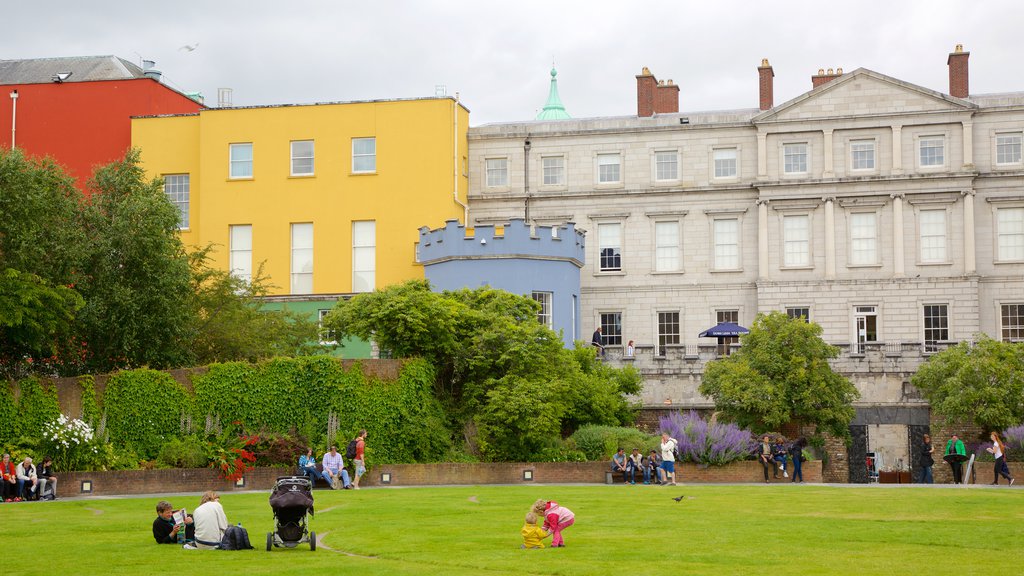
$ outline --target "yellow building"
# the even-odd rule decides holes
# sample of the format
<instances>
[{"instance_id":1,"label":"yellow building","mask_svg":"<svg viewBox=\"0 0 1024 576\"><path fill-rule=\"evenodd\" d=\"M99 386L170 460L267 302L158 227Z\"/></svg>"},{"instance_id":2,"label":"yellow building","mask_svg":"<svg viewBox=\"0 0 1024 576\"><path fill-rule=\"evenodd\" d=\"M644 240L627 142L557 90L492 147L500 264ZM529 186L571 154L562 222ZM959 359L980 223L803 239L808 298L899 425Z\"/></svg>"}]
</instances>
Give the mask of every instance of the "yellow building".
<instances>
[{"instance_id":1,"label":"yellow building","mask_svg":"<svg viewBox=\"0 0 1024 576\"><path fill-rule=\"evenodd\" d=\"M273 298L297 309L326 310L336 298L424 276L415 254L419 227L456 219L465 222L467 187L466 158L469 111L452 97L238 108L206 109L194 114L133 118L132 143L141 150L143 166L150 176L165 178L165 190L183 211L182 239L190 248L214 244L213 263L245 278L261 267L273 286Z\"/></svg>"}]
</instances>

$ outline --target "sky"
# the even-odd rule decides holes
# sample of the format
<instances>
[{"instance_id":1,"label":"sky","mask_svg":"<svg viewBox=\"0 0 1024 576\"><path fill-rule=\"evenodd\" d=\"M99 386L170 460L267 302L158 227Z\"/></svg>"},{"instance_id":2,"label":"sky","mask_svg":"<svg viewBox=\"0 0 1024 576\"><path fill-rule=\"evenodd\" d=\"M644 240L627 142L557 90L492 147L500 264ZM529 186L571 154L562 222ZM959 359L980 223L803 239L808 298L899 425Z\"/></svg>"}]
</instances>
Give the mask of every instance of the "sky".
<instances>
[{"instance_id":1,"label":"sky","mask_svg":"<svg viewBox=\"0 0 1024 576\"><path fill-rule=\"evenodd\" d=\"M970 93L1024 91L1024 55L1021 32L1024 21L1024 2L997 0L966 2L903 0L846 2L765 0L661 1L558 1L352 0L173 2L150 0L39 0L33 3L4 0L0 13L0 59L114 55L139 63L143 59L154 60L166 83L184 92L201 91L208 105L216 105L218 87L232 88L234 106L421 97L434 95L439 84L471 110L470 124L532 120L547 98L552 63L557 67L559 91L568 113L576 118L636 114L636 77L646 65L657 77L680 84L680 112L758 107L757 65L767 57L774 68L776 106L811 89L810 77L821 68L868 69L947 94L948 84L947 56L959 42L970 53Z\"/></svg>"}]
</instances>

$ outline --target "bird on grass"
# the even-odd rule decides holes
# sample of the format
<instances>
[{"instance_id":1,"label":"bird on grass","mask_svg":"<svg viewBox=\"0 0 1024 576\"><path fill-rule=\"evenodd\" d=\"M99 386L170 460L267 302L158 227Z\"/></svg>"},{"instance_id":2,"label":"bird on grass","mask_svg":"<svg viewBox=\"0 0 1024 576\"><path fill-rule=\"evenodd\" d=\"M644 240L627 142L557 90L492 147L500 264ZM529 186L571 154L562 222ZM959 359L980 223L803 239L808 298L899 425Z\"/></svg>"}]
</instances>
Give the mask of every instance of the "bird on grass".
<instances>
[{"instance_id":1,"label":"bird on grass","mask_svg":"<svg viewBox=\"0 0 1024 576\"><path fill-rule=\"evenodd\" d=\"M678 497L671 498L677 502L679 502L684 499L685 495L681 495Z\"/></svg>"}]
</instances>

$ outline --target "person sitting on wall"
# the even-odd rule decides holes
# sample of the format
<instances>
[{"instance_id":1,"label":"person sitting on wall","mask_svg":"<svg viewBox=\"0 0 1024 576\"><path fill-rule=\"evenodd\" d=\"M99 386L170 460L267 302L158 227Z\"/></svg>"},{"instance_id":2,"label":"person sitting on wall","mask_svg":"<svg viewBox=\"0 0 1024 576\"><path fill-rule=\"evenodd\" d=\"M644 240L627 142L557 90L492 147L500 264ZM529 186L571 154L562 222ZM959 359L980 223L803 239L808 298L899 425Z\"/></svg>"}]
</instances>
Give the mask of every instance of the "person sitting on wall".
<instances>
[{"instance_id":1,"label":"person sitting on wall","mask_svg":"<svg viewBox=\"0 0 1024 576\"><path fill-rule=\"evenodd\" d=\"M58 478L55 474L51 456L46 456L37 468L37 475L39 479L39 498L46 496L48 485L53 499L57 499L57 495L56 491Z\"/></svg>"},{"instance_id":2,"label":"person sitting on wall","mask_svg":"<svg viewBox=\"0 0 1024 576\"><path fill-rule=\"evenodd\" d=\"M652 449L645 460L644 467L644 484L661 484L659 472L661 465L660 458L657 453L657 451Z\"/></svg>"},{"instance_id":3,"label":"person sitting on wall","mask_svg":"<svg viewBox=\"0 0 1024 576\"><path fill-rule=\"evenodd\" d=\"M787 469L787 458L788 452L784 436L779 435L772 447L773 459L777 466L777 470L775 470L775 478L778 478L778 470L782 471L784 478L788 478L789 476Z\"/></svg>"},{"instance_id":4,"label":"person sitting on wall","mask_svg":"<svg viewBox=\"0 0 1024 576\"><path fill-rule=\"evenodd\" d=\"M0 496L4 502L11 502L16 499L20 499L20 494L17 493L17 477L15 464L12 462L10 454L6 453L2 457L2 461L0 461L0 484L3 484L0 488Z\"/></svg>"},{"instance_id":5,"label":"person sitting on wall","mask_svg":"<svg viewBox=\"0 0 1024 576\"><path fill-rule=\"evenodd\" d=\"M631 453L627 458L627 473L630 484L635 485L635 482L637 471L643 469L642 460L643 460L643 456L637 448L633 448Z\"/></svg>"},{"instance_id":6,"label":"person sitting on wall","mask_svg":"<svg viewBox=\"0 0 1024 576\"><path fill-rule=\"evenodd\" d=\"M185 530L184 541L193 541L195 530L193 519L191 515L186 516L183 524L176 523L174 519L174 507L167 501L159 501L156 506L157 517L154 521L152 527L153 535L157 544L174 544L178 543L178 535L183 526Z\"/></svg>"},{"instance_id":7,"label":"person sitting on wall","mask_svg":"<svg viewBox=\"0 0 1024 576\"><path fill-rule=\"evenodd\" d=\"M23 500L37 499L38 478L31 457L26 457L23 461L17 465L16 469L17 485L17 492ZM25 491L26 484L30 486L29 492Z\"/></svg>"},{"instance_id":8,"label":"person sitting on wall","mask_svg":"<svg viewBox=\"0 0 1024 576\"><path fill-rule=\"evenodd\" d=\"M623 448L619 447L615 455L613 455L611 463L611 469L613 473L621 472L624 483L629 483L628 475L627 462L628 459Z\"/></svg>"},{"instance_id":9,"label":"person sitting on wall","mask_svg":"<svg viewBox=\"0 0 1024 576\"><path fill-rule=\"evenodd\" d=\"M348 489L351 487L350 478L347 471L344 466L344 462L341 454L337 452L337 446L331 445L329 452L325 453L322 458L323 474L325 478L329 480L333 489L337 489L341 488Z\"/></svg>"},{"instance_id":10,"label":"person sitting on wall","mask_svg":"<svg viewBox=\"0 0 1024 576\"><path fill-rule=\"evenodd\" d=\"M311 487L315 487L317 479L323 480L330 485L331 481L322 473L318 469L312 447L308 447L305 455L300 456L298 464L301 473L310 479Z\"/></svg>"}]
</instances>

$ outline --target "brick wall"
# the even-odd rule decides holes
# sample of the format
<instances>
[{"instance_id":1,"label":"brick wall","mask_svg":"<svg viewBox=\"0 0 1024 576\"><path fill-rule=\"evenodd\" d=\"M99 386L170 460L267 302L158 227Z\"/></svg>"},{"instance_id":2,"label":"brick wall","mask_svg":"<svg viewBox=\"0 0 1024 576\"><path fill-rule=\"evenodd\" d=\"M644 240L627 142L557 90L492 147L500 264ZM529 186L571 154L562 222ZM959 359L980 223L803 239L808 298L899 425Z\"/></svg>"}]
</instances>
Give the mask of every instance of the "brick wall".
<instances>
[{"instance_id":1,"label":"brick wall","mask_svg":"<svg viewBox=\"0 0 1024 576\"><path fill-rule=\"evenodd\" d=\"M845 440L826 434L825 437L825 450L827 454L827 461L822 472L823 481L830 483L849 483L849 466L848 455Z\"/></svg>"},{"instance_id":2,"label":"brick wall","mask_svg":"<svg viewBox=\"0 0 1024 576\"><path fill-rule=\"evenodd\" d=\"M363 478L361 486L382 486L382 475L390 475L390 486L416 486L498 484L558 484L605 483L609 465L605 462L565 463L540 462L536 463L457 463L376 465ZM244 487L218 478L214 469L176 469L65 473L60 476L58 493L65 497L81 495L82 481L91 481L93 495L98 496L216 491L225 492L240 490L269 490L279 476L288 475L293 470L284 468L258 468L246 474ZM730 483L763 482L762 467L755 461L745 461L725 466L702 469L692 463L677 464L677 480L684 483ZM821 482L821 461L804 462L803 473L806 482ZM526 471L532 472L532 481L523 480Z\"/></svg>"}]
</instances>

